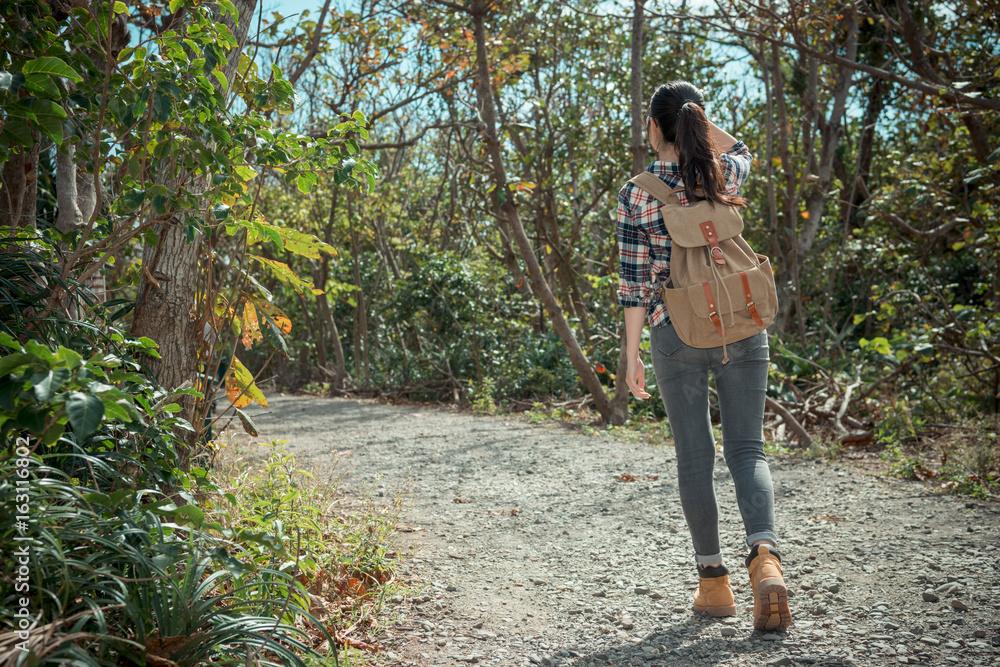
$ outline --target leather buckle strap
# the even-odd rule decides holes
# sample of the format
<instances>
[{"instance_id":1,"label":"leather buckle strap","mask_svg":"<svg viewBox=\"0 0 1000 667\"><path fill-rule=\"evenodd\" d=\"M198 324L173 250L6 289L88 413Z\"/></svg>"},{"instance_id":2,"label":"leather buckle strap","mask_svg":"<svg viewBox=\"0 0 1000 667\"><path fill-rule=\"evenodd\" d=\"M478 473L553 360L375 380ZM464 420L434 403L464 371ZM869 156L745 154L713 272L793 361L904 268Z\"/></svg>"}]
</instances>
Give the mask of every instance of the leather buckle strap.
<instances>
[{"instance_id":1,"label":"leather buckle strap","mask_svg":"<svg viewBox=\"0 0 1000 667\"><path fill-rule=\"evenodd\" d=\"M740 271L739 274L741 278L746 301L746 306L754 321L757 325L763 328L764 324L757 311L752 295L749 283L748 277L745 271Z\"/></svg>"},{"instance_id":2,"label":"leather buckle strap","mask_svg":"<svg viewBox=\"0 0 1000 667\"><path fill-rule=\"evenodd\" d=\"M703 222L699 225L706 242L710 247L710 252L715 263L720 266L724 266L726 261L718 241L718 235L711 220Z\"/></svg>"},{"instance_id":3,"label":"leather buckle strap","mask_svg":"<svg viewBox=\"0 0 1000 667\"><path fill-rule=\"evenodd\" d=\"M725 338L725 331L720 317L718 314L713 294L709 282L704 282L702 283L708 306L710 319L716 327L721 337Z\"/></svg>"}]
</instances>

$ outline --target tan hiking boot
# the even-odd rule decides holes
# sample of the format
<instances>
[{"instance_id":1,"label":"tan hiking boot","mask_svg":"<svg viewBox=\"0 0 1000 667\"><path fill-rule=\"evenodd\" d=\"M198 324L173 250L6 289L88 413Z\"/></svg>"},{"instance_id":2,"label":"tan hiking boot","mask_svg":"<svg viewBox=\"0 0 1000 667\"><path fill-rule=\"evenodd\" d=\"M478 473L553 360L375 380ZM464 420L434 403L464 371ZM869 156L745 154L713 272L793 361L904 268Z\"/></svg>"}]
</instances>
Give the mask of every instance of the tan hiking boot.
<instances>
[{"instance_id":1,"label":"tan hiking boot","mask_svg":"<svg viewBox=\"0 0 1000 667\"><path fill-rule=\"evenodd\" d=\"M783 572L779 555L768 545L760 545L752 550L746 561L749 572L754 601L754 630L764 630L785 629L791 625L792 620L788 604L787 589L782 577Z\"/></svg>"},{"instance_id":2,"label":"tan hiking boot","mask_svg":"<svg viewBox=\"0 0 1000 667\"><path fill-rule=\"evenodd\" d=\"M699 587L694 596L693 611L702 612L714 617L733 616L736 612L735 602L728 571L724 565L709 567L698 566L699 578Z\"/></svg>"}]
</instances>

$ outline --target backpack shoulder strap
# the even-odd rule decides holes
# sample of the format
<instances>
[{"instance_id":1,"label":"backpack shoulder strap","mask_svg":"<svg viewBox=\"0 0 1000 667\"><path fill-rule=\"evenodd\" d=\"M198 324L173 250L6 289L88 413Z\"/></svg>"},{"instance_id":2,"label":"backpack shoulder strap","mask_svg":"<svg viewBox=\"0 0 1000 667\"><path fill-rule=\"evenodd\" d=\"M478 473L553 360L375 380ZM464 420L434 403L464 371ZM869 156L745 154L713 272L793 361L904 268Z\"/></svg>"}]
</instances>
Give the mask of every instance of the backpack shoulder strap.
<instances>
[{"instance_id":1,"label":"backpack shoulder strap","mask_svg":"<svg viewBox=\"0 0 1000 667\"><path fill-rule=\"evenodd\" d=\"M675 194L685 188L678 188L670 189L660 178L645 170L628 181L650 194L659 201L661 205L669 203L675 203L679 204L679 200Z\"/></svg>"}]
</instances>

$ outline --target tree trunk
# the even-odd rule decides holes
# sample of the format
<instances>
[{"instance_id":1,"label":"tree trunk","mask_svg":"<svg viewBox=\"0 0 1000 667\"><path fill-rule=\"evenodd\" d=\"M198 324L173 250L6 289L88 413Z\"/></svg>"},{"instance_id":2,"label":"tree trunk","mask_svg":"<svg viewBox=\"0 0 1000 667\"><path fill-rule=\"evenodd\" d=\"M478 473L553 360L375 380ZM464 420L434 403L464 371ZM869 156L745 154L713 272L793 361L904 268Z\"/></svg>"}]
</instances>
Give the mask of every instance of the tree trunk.
<instances>
[{"instance_id":1,"label":"tree trunk","mask_svg":"<svg viewBox=\"0 0 1000 667\"><path fill-rule=\"evenodd\" d=\"M201 236L197 235L193 243L189 243L184 234L184 223L177 217L153 227L158 239L155 245L144 245L142 257L142 279L137 295L132 330L135 335L149 337L159 344L160 359L148 359L149 365L161 385L169 389L174 389L197 378L199 344L205 332L195 329L200 320L196 299L200 277L198 264ZM233 0L240 16L237 24L229 14L218 18L233 31L238 46L228 54L223 72L227 84L226 90L230 92L257 0ZM197 434L179 432L185 444L178 453L180 467L185 470L189 465L191 451ZM191 396L182 396L180 402L186 418L193 419L195 403ZM199 185L207 190L208 176Z\"/></svg>"},{"instance_id":2,"label":"tree trunk","mask_svg":"<svg viewBox=\"0 0 1000 667\"><path fill-rule=\"evenodd\" d=\"M842 122L845 116L848 95L852 86L852 70L841 65L839 71L830 111L826 120L820 122L821 153L816 172L817 178L805 199L807 216L803 231L799 236L795 250L801 262L811 251L815 238L820 226L832 181L832 173L837 147L843 134ZM853 17L848 19L846 48L847 58L853 62L857 59L857 21Z\"/></svg>"},{"instance_id":3,"label":"tree trunk","mask_svg":"<svg viewBox=\"0 0 1000 667\"><path fill-rule=\"evenodd\" d=\"M482 131L493 172L496 187L493 194L498 218L506 221L528 270L531 286L549 314L553 328L566 346L569 356L584 385L591 395L598 411L607 422L613 417L610 402L596 373L579 344L564 315L562 308L546 282L534 250L521 222L517 208L508 191L506 173L497 136L496 115L487 55L484 21L486 5L484 0L473 0L471 11L473 17L477 59L477 89L478 105L482 120Z\"/></svg>"},{"instance_id":4,"label":"tree trunk","mask_svg":"<svg viewBox=\"0 0 1000 667\"><path fill-rule=\"evenodd\" d=\"M352 204L354 190L348 191L347 208L349 231L352 248L354 282L357 287L356 296L357 307L355 312L353 345L354 349L355 376L365 388L369 386L367 304L360 271L360 254L361 248L356 229Z\"/></svg>"},{"instance_id":5,"label":"tree trunk","mask_svg":"<svg viewBox=\"0 0 1000 667\"><path fill-rule=\"evenodd\" d=\"M779 309L774 321L774 330L779 333L786 331L790 316L797 311L798 288L792 277L794 273L794 231L796 223L792 200L794 188L794 171L792 167L788 140L790 132L785 96L785 90L780 47L772 43L770 65L772 98L776 106L778 146L778 156L784 177L785 206L780 216L780 223L775 219L774 250L775 265L782 267L776 284Z\"/></svg>"},{"instance_id":6,"label":"tree trunk","mask_svg":"<svg viewBox=\"0 0 1000 667\"><path fill-rule=\"evenodd\" d=\"M321 317L326 321L329 328L334 351L334 358L335 362L334 375L331 381L331 389L337 391L342 390L345 386L348 376L343 346L340 339L339 332L325 293L317 298ZM339 188L334 188L331 200L329 216L324 231L324 241L333 246L333 229L335 222L340 190ZM329 258L324 255L322 259L324 275L324 284L328 278Z\"/></svg>"},{"instance_id":7,"label":"tree trunk","mask_svg":"<svg viewBox=\"0 0 1000 667\"><path fill-rule=\"evenodd\" d=\"M38 165L41 137L37 131L31 130L34 142L32 146L13 156L4 164L0 186L0 228L36 227L36 208Z\"/></svg>"},{"instance_id":8,"label":"tree trunk","mask_svg":"<svg viewBox=\"0 0 1000 667\"><path fill-rule=\"evenodd\" d=\"M642 92L642 68L643 44L644 0L635 0L632 24L630 62L631 66L630 81L631 149L632 153L632 174L636 175L644 171L648 153L643 132L644 102ZM621 341L614 388L615 393L612 403L612 424L622 424L628 419L628 403L630 394L626 382L628 367L624 321L622 317L618 324L619 337ZM612 268L617 268L619 258L616 243Z\"/></svg>"}]
</instances>

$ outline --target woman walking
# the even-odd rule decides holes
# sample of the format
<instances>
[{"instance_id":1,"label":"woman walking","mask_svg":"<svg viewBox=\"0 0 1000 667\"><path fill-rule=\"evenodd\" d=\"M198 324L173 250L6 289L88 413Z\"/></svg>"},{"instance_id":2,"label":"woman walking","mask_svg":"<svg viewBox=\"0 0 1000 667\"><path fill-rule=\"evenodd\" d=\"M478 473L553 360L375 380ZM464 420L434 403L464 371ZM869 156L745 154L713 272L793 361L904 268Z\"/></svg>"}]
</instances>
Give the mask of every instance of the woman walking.
<instances>
[{"instance_id":1,"label":"woman walking","mask_svg":"<svg viewBox=\"0 0 1000 667\"><path fill-rule=\"evenodd\" d=\"M763 416L769 361L766 331L717 348L699 349L682 343L670 322L659 288L669 277L671 243L657 199L632 182L620 189L617 214L620 261L619 301L625 310L628 386L635 397L650 398L644 387L644 366L638 349L646 319L651 327L651 356L656 379L675 441L680 499L692 539L699 578L693 609L715 616L734 616L736 609L728 571L721 552L713 471L716 451L709 411L709 372L715 379L722 426L724 458L732 475L750 552L746 558L754 599L754 629L763 630L789 627L791 621L774 524L773 485L763 446ZM682 205L708 199L714 206L742 206L738 191L748 175L752 157L746 146L708 120L701 91L688 82L671 82L658 88L651 99L646 122L647 139L659 158L646 168L672 189L683 187L677 194Z\"/></svg>"}]
</instances>

